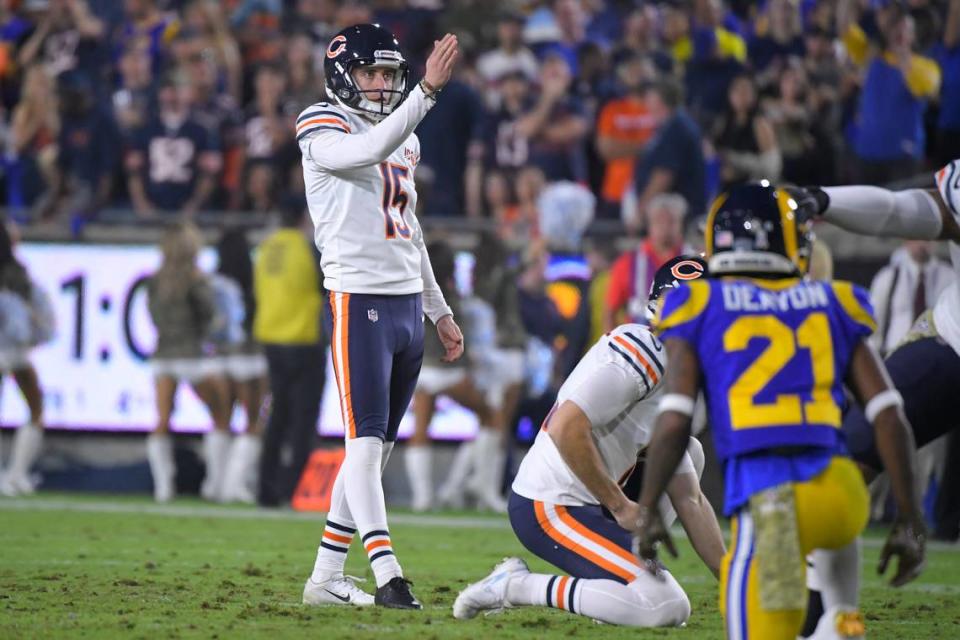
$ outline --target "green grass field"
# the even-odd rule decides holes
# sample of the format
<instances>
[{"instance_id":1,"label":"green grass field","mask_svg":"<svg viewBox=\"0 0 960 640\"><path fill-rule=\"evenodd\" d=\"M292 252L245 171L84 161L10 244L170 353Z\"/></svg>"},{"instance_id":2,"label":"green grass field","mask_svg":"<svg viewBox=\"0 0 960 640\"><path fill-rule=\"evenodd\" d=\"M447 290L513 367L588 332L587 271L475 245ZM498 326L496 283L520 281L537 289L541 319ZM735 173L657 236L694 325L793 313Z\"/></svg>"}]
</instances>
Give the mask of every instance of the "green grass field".
<instances>
[{"instance_id":1,"label":"green grass field","mask_svg":"<svg viewBox=\"0 0 960 640\"><path fill-rule=\"evenodd\" d=\"M547 564L530 558L516 541L503 518L457 515L419 517L400 511L391 513L394 546L426 609L421 612L402 612L372 608L306 608L299 603L302 584L312 565L323 522L320 516L207 505L187 498L167 506L155 506L143 498L59 495L0 501L0 638L187 638L305 637L362 639L531 638L722 638L722 626L716 603L716 583L682 540L681 558L668 564L689 595L695 609L687 629L638 630L596 624L587 619L550 609L519 609L465 623L452 619L451 605L459 589L486 574L505 555L522 555L534 570L549 571ZM960 552L934 544L928 570L919 582L897 591L883 585L874 574L880 532L874 532L867 541L863 601L870 638L945 639L960 637ZM370 578L364 558L355 547L348 562L348 573Z\"/></svg>"}]
</instances>

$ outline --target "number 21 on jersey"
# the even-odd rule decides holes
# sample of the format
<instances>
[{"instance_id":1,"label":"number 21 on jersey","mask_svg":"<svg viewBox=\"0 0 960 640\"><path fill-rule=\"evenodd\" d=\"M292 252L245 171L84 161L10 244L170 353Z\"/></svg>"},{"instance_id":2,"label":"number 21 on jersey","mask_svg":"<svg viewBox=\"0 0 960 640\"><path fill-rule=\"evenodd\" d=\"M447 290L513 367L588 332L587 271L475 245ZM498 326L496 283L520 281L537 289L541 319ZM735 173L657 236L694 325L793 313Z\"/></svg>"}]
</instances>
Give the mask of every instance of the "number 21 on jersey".
<instances>
[{"instance_id":1,"label":"number 21 on jersey","mask_svg":"<svg viewBox=\"0 0 960 640\"><path fill-rule=\"evenodd\" d=\"M723 334L723 348L728 353L737 352L747 348L750 341L755 338L768 340L768 345L743 372L730 388L728 395L731 424L734 429L744 429L780 425L822 424L836 426L840 424L841 412L832 395L835 378L834 352L829 322L825 313L815 312L809 314L795 331L773 315L740 316ZM798 394L779 394L773 403L756 403L755 398L797 355L798 348L808 351L813 375L813 383L810 400L804 403Z\"/></svg>"},{"instance_id":2,"label":"number 21 on jersey","mask_svg":"<svg viewBox=\"0 0 960 640\"><path fill-rule=\"evenodd\" d=\"M404 212L410 200L400 181L409 175L409 169L403 165L386 162L381 162L379 168L383 185L382 210L385 220L385 234L387 239L393 239L398 236L403 239L410 239L411 231L404 219Z\"/></svg>"}]
</instances>

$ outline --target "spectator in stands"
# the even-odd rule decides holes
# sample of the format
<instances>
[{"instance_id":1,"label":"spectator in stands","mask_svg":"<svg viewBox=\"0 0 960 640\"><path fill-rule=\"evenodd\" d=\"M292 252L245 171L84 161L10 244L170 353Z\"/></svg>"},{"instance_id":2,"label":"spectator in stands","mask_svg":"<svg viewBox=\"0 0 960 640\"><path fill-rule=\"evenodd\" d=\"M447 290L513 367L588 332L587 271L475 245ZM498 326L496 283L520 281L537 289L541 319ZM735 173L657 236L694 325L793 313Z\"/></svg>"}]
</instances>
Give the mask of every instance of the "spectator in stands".
<instances>
[{"instance_id":1,"label":"spectator in stands","mask_svg":"<svg viewBox=\"0 0 960 640\"><path fill-rule=\"evenodd\" d=\"M267 212L274 208L278 177L285 174L285 169L280 164L280 154L286 144L292 140L294 131L290 121L295 114L284 100L286 79L281 67L271 64L262 64L256 71L254 83L254 98L247 107L244 125L244 186L245 196L242 209Z\"/></svg>"},{"instance_id":2,"label":"spectator in stands","mask_svg":"<svg viewBox=\"0 0 960 640\"><path fill-rule=\"evenodd\" d=\"M481 213L484 145L483 138L484 114L482 100L478 93L464 81L462 63L443 90L444 98L435 105L415 130L422 142L420 162L417 173L418 186L424 180L429 187L423 200L423 214L429 216L479 217Z\"/></svg>"},{"instance_id":3,"label":"spectator in stands","mask_svg":"<svg viewBox=\"0 0 960 640\"><path fill-rule=\"evenodd\" d=\"M325 375L325 355L320 324L322 299L322 278L318 266L318 257L304 229L305 209L301 201L295 200L282 209L282 226L263 241L258 250L254 267L254 286L256 311L253 328L253 337L265 347L272 398L270 415L263 440L257 501L262 506L275 507L291 497L314 446ZM281 459L281 451L286 444L292 452L292 458L285 464Z\"/></svg>"},{"instance_id":4,"label":"spectator in stands","mask_svg":"<svg viewBox=\"0 0 960 640\"><path fill-rule=\"evenodd\" d=\"M606 332L625 322L647 323L645 312L651 284L656 271L664 264L675 257L688 251L684 245L683 234L684 222L687 212L687 206L682 196L671 193L663 193L652 199L648 208L648 237L631 250L620 255L611 268L609 284L607 291L604 322Z\"/></svg>"},{"instance_id":5,"label":"spectator in stands","mask_svg":"<svg viewBox=\"0 0 960 640\"><path fill-rule=\"evenodd\" d=\"M189 81L191 116L221 142L223 153L223 168L218 191L210 201L221 207L234 209L240 206L244 191L242 187L244 142L243 115L238 103L224 88L213 51L209 47L192 52L184 64Z\"/></svg>"},{"instance_id":6,"label":"spectator in stands","mask_svg":"<svg viewBox=\"0 0 960 640\"><path fill-rule=\"evenodd\" d=\"M283 10L283 3L279 0L242 0L236 5L229 18L231 28L240 45L245 65L249 68L255 67L261 63L276 61L280 59L283 45L283 40L280 28L280 17Z\"/></svg>"},{"instance_id":7,"label":"spectator in stands","mask_svg":"<svg viewBox=\"0 0 960 640\"><path fill-rule=\"evenodd\" d=\"M705 168L700 128L683 109L682 90L674 81L664 80L655 83L646 90L644 98L648 113L658 130L635 163L633 187L636 201L630 204L624 203L623 218L628 227L635 231L645 226L648 207L653 198L660 194L673 192L681 195L687 204L688 221L706 213Z\"/></svg>"},{"instance_id":8,"label":"spectator in stands","mask_svg":"<svg viewBox=\"0 0 960 640\"><path fill-rule=\"evenodd\" d=\"M290 103L292 108L298 113L318 100L318 93L324 83L316 70L314 48L309 32L298 32L288 37L285 58L285 68L287 75L287 92L286 101Z\"/></svg>"},{"instance_id":9,"label":"spectator in stands","mask_svg":"<svg viewBox=\"0 0 960 640\"><path fill-rule=\"evenodd\" d=\"M654 133L655 126L647 111L643 96L645 85L653 79L655 73L650 60L632 52L626 52L616 67L617 79L623 91L622 97L610 101L601 109L596 128L596 148L599 155L606 163L603 180L600 213L603 217L619 218L621 201L632 180L635 159L641 152Z\"/></svg>"},{"instance_id":10,"label":"spectator in stands","mask_svg":"<svg viewBox=\"0 0 960 640\"><path fill-rule=\"evenodd\" d=\"M657 30L658 16L656 7L648 2L634 9L625 17L623 24L623 34L618 47L613 56L614 61L632 55L647 57L654 65L658 72L669 73L673 71L673 58L665 49L659 38Z\"/></svg>"},{"instance_id":11,"label":"spectator in stands","mask_svg":"<svg viewBox=\"0 0 960 640\"><path fill-rule=\"evenodd\" d=\"M93 85L88 77L77 72L69 72L60 76L58 102L62 122L58 142L57 170L50 191L37 206L38 219L54 221L65 215L71 216L71 224L76 232L82 223L108 204L112 192L120 154L120 135L111 113L97 103Z\"/></svg>"},{"instance_id":12,"label":"spectator in stands","mask_svg":"<svg viewBox=\"0 0 960 640\"><path fill-rule=\"evenodd\" d=\"M937 126L939 136L936 147L937 165L942 166L954 159L960 157L960 0L951 0L945 25L942 45L937 49L937 60L943 72L943 80L940 95L940 108Z\"/></svg>"},{"instance_id":13,"label":"spectator in stands","mask_svg":"<svg viewBox=\"0 0 960 640\"><path fill-rule=\"evenodd\" d=\"M231 96L235 102L239 103L242 97L243 70L241 54L237 43L230 30L223 4L214 0L194 0L184 8L184 30L188 29L198 35L204 49L211 52L218 71L218 79L224 86L227 94Z\"/></svg>"},{"instance_id":14,"label":"spectator in stands","mask_svg":"<svg viewBox=\"0 0 960 640\"><path fill-rule=\"evenodd\" d=\"M91 12L85 0L51 0L46 11L30 38L19 51L18 62L21 67L27 67L36 62L43 64L49 76L54 77L68 71L76 71L88 75L93 82L99 81L103 52L100 42L105 33L105 24Z\"/></svg>"},{"instance_id":15,"label":"spectator in stands","mask_svg":"<svg viewBox=\"0 0 960 640\"><path fill-rule=\"evenodd\" d=\"M144 49L134 47L126 50L120 57L118 66L119 76L119 86L113 94L112 99L114 118L122 133L127 136L133 131L146 125L150 112L150 108L155 99L155 90L149 56Z\"/></svg>"},{"instance_id":16,"label":"spectator in stands","mask_svg":"<svg viewBox=\"0 0 960 640\"><path fill-rule=\"evenodd\" d=\"M830 142L828 131L817 117L804 69L801 65L794 63L784 68L777 83L778 93L766 101L763 110L777 138L777 143L782 155L782 179L795 184L831 184L834 176L833 163L834 150Z\"/></svg>"},{"instance_id":17,"label":"spectator in stands","mask_svg":"<svg viewBox=\"0 0 960 640\"><path fill-rule=\"evenodd\" d=\"M47 193L56 183L57 140L61 129L61 121L52 80L45 67L39 64L35 64L26 70L21 99L13 111L10 128L10 178L7 186L9 205L16 208L28 205L41 193Z\"/></svg>"},{"instance_id":18,"label":"spectator in stands","mask_svg":"<svg viewBox=\"0 0 960 640\"><path fill-rule=\"evenodd\" d=\"M756 22L754 34L748 45L749 59L753 69L775 79L778 72L785 68L789 58L803 55L804 51L803 30L799 4L790 0L768 0Z\"/></svg>"},{"instance_id":19,"label":"spectator in stands","mask_svg":"<svg viewBox=\"0 0 960 640\"><path fill-rule=\"evenodd\" d=\"M587 42L586 37L586 29L588 17L581 0L552 0L550 5L556 30L553 37L545 40L535 49L542 60L554 55L560 58L566 63L571 73L575 76L579 74L577 54L580 47Z\"/></svg>"},{"instance_id":20,"label":"spectator in stands","mask_svg":"<svg viewBox=\"0 0 960 640\"><path fill-rule=\"evenodd\" d=\"M288 8L283 17L282 30L287 34L303 32L317 49L319 55L322 55L330 40L340 29L336 25L336 16L339 3L335 0L297 0L293 3L287 2ZM291 3L295 6L290 8Z\"/></svg>"},{"instance_id":21,"label":"spectator in stands","mask_svg":"<svg viewBox=\"0 0 960 640\"><path fill-rule=\"evenodd\" d=\"M124 0L124 19L112 35L113 60L117 61L126 50L132 47L141 48L147 52L150 58L153 73L156 78L163 72L171 42L181 28L179 20L170 14L161 12L156 5L156 0Z\"/></svg>"},{"instance_id":22,"label":"spectator in stands","mask_svg":"<svg viewBox=\"0 0 960 640\"><path fill-rule=\"evenodd\" d=\"M529 145L529 162L539 167L545 174L548 181L565 180L586 181L587 173L584 145L589 129L588 121L582 114L581 105L569 95L573 78L568 65L563 58L551 54L542 63L540 77L540 91L536 101L515 123L515 135L520 143Z\"/></svg>"},{"instance_id":23,"label":"spectator in stands","mask_svg":"<svg viewBox=\"0 0 960 640\"><path fill-rule=\"evenodd\" d=\"M516 206L510 209L506 221L512 231L506 234L502 229L500 236L505 240L512 235L513 241L512 246L518 247L540 238L540 228L539 211L537 203L540 196L547 183L543 171L533 165L522 169L518 172L515 179L514 190L516 194Z\"/></svg>"},{"instance_id":24,"label":"spectator in stands","mask_svg":"<svg viewBox=\"0 0 960 640\"><path fill-rule=\"evenodd\" d=\"M758 109L756 90L751 75L741 75L734 79L729 88L727 109L714 125L711 138L720 160L721 189L726 190L737 184L764 179L774 182L779 180L782 162L776 135L769 121Z\"/></svg>"},{"instance_id":25,"label":"spectator in stands","mask_svg":"<svg viewBox=\"0 0 960 640\"><path fill-rule=\"evenodd\" d=\"M530 81L535 80L538 74L538 63L532 52L523 45L522 38L523 17L518 13L505 12L500 15L497 25L497 47L480 55L477 61L477 70L487 87L487 104L494 109L499 101L497 90L499 81L509 74L519 72Z\"/></svg>"},{"instance_id":26,"label":"spectator in stands","mask_svg":"<svg viewBox=\"0 0 960 640\"><path fill-rule=\"evenodd\" d=\"M12 109L19 97L18 86L19 75L18 54L20 49L28 40L31 34L32 24L14 9L15 5L11 0L1 0L0 5L0 121L5 119L2 111Z\"/></svg>"},{"instance_id":27,"label":"spectator in stands","mask_svg":"<svg viewBox=\"0 0 960 640\"><path fill-rule=\"evenodd\" d=\"M721 0L697 0L693 4L692 17L686 8L679 6L672 6L665 11L665 30L675 62L685 64L696 57L710 56L722 59L732 59L740 63L746 62L747 48L742 36L724 27L725 6ZM703 42L712 42L716 45L709 48L703 46Z\"/></svg>"},{"instance_id":28,"label":"spectator in stands","mask_svg":"<svg viewBox=\"0 0 960 640\"><path fill-rule=\"evenodd\" d=\"M159 113L143 128L133 134L125 160L128 190L136 214L144 218L159 211L178 212L189 216L205 206L216 187L216 177L222 166L221 148L215 133L208 130L190 115L189 89L182 74L165 77L158 92Z\"/></svg>"},{"instance_id":29,"label":"spectator in stands","mask_svg":"<svg viewBox=\"0 0 960 640\"><path fill-rule=\"evenodd\" d=\"M202 235L192 223L181 222L171 226L165 233L161 244L162 264L147 284L149 313L157 330L157 347L151 358L157 413L157 425L147 440L147 454L154 485L154 498L161 503L174 498L176 473L170 429L178 383L187 382L209 411L214 427L203 437L207 471L202 490L203 497L213 500L218 496L225 469L223 441L229 442L228 387L216 361L205 353L204 345L208 337L222 319L217 316L210 279L195 265L202 244Z\"/></svg>"},{"instance_id":30,"label":"spectator in stands","mask_svg":"<svg viewBox=\"0 0 960 640\"><path fill-rule=\"evenodd\" d=\"M485 160L488 169L501 169L507 171L514 171L528 164L530 156L529 127L521 127L526 112L533 108L535 98L532 94L531 83L521 71L510 71L497 81L501 100L498 108L488 114L484 128Z\"/></svg>"},{"instance_id":31,"label":"spectator in stands","mask_svg":"<svg viewBox=\"0 0 960 640\"><path fill-rule=\"evenodd\" d=\"M934 245L931 241L914 240L904 242L902 247L894 252L888 265L881 269L874 277L870 287L870 296L877 320L877 329L871 337L871 341L881 354L891 353L923 312L932 307L944 289L953 282L955 277L951 266L933 254Z\"/></svg>"},{"instance_id":32,"label":"spectator in stands","mask_svg":"<svg viewBox=\"0 0 960 640\"><path fill-rule=\"evenodd\" d=\"M606 238L589 240L585 250L585 254L591 273L590 289L588 294L591 315L590 324L590 337L587 344L595 344L606 332L606 302L609 290L612 266L618 257L613 240Z\"/></svg>"},{"instance_id":33,"label":"spectator in stands","mask_svg":"<svg viewBox=\"0 0 960 640\"><path fill-rule=\"evenodd\" d=\"M912 17L898 4L892 3L883 8L876 16L883 43L871 43L866 32L856 23L853 3L849 0L841 0L837 13L838 29L852 59L866 68L857 113L857 129L853 146L858 162L859 182L871 184L880 184L914 175L920 168L926 145L923 121L927 101L939 94L940 70L933 60L914 53L914 25Z\"/></svg>"}]
</instances>

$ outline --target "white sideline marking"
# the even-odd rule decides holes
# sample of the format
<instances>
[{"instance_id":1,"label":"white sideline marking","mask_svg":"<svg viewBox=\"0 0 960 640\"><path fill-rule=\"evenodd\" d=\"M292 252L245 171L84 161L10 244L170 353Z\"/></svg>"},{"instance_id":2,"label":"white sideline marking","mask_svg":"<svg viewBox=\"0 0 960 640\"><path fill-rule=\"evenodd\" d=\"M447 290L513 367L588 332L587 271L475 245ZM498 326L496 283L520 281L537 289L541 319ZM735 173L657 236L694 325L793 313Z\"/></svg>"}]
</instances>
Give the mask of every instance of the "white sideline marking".
<instances>
[{"instance_id":1,"label":"white sideline marking","mask_svg":"<svg viewBox=\"0 0 960 640\"><path fill-rule=\"evenodd\" d=\"M327 514L321 512L299 512L287 510L263 509L252 507L233 507L227 508L218 506L135 503L100 501L75 501L56 499L0 498L0 511L30 511L98 513L148 515L167 517L200 517L239 520L247 519L260 520L323 522ZM504 517L483 517L430 515L402 513L389 513L389 522L397 524L442 528L453 528L510 529L509 521ZM926 549L941 552L960 552L960 544L928 540ZM870 548L881 548L886 540L879 538L864 538L863 545ZM687 538L686 534L680 527L673 527L670 533L676 538Z\"/></svg>"},{"instance_id":2,"label":"white sideline marking","mask_svg":"<svg viewBox=\"0 0 960 640\"><path fill-rule=\"evenodd\" d=\"M139 504L119 502L96 501L90 502L85 501L77 502L67 500L49 499L0 498L0 510L23 511L63 511L72 512L151 515L171 517L196 517L291 521L324 521L327 514L320 512L300 512L284 510L262 509L251 507L236 507L224 508L215 506L162 504ZM394 513L389 515L390 523L431 527L507 529L511 526L506 518L460 517Z\"/></svg>"}]
</instances>

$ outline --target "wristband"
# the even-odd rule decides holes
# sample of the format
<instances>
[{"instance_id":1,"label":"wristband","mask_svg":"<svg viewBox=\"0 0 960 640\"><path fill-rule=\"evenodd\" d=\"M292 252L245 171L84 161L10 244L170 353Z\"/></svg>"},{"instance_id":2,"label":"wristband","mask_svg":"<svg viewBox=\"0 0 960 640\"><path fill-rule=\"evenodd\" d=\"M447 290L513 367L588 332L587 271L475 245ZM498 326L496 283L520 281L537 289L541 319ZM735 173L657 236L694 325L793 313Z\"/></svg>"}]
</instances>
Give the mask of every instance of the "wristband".
<instances>
[{"instance_id":1,"label":"wristband","mask_svg":"<svg viewBox=\"0 0 960 640\"><path fill-rule=\"evenodd\" d=\"M435 88L424 78L418 83L425 96L432 99L436 100L436 96L440 91L439 89Z\"/></svg>"},{"instance_id":2,"label":"wristband","mask_svg":"<svg viewBox=\"0 0 960 640\"><path fill-rule=\"evenodd\" d=\"M693 415L695 406L694 398L678 393L664 395L661 399L659 404L658 413L662 413L668 411L673 411L689 417Z\"/></svg>"},{"instance_id":3,"label":"wristband","mask_svg":"<svg viewBox=\"0 0 960 640\"><path fill-rule=\"evenodd\" d=\"M864 409L864 413L867 420L871 423L873 423L878 414L889 407L903 407L903 399L900 393L894 389L888 389L872 397L866 405Z\"/></svg>"}]
</instances>

